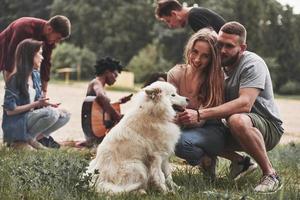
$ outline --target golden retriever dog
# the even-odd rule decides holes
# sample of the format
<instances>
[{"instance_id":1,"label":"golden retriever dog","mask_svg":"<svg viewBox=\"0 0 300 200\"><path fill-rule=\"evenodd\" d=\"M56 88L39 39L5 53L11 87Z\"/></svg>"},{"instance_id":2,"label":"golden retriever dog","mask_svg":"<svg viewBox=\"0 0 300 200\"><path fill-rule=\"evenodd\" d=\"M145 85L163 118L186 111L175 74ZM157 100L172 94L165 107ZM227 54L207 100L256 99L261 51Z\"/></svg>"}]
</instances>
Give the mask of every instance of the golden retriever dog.
<instances>
[{"instance_id":1,"label":"golden retriever dog","mask_svg":"<svg viewBox=\"0 0 300 200\"><path fill-rule=\"evenodd\" d=\"M188 99L177 94L174 86L166 82L158 81L148 86L138 93L133 99L134 103L133 109L126 113L119 123L111 129L109 133L98 147L96 157L90 163L86 172L92 174L92 179L91 184L95 186L97 191L113 194L118 193L136 191L141 193L145 193L149 186L153 186L163 192L175 191L177 185L173 182L169 162L169 156L173 153L175 145L180 135L180 128L172 122L176 114L174 106L184 107L188 104Z\"/></svg>"}]
</instances>

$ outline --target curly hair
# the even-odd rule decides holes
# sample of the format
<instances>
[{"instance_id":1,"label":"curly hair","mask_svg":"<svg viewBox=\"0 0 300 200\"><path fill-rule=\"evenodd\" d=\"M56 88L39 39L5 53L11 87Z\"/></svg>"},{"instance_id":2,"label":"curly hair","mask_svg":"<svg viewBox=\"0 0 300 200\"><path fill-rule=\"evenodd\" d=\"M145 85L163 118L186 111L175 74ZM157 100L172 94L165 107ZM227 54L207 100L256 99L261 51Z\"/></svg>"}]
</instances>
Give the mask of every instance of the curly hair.
<instances>
[{"instance_id":1,"label":"curly hair","mask_svg":"<svg viewBox=\"0 0 300 200\"><path fill-rule=\"evenodd\" d=\"M120 73L123 69L124 67L119 63L121 62L117 60L109 57L106 57L96 61L96 65L94 66L95 70L96 77L104 73L106 70L113 71L117 70Z\"/></svg>"}]
</instances>

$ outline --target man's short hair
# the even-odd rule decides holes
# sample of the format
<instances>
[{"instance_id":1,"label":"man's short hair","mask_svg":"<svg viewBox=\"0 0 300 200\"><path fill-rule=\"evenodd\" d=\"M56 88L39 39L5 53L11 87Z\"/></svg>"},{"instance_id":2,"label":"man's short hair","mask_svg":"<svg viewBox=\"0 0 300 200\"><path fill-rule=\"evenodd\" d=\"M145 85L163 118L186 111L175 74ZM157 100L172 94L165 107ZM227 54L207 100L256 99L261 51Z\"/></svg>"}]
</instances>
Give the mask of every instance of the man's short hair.
<instances>
[{"instance_id":1,"label":"man's short hair","mask_svg":"<svg viewBox=\"0 0 300 200\"><path fill-rule=\"evenodd\" d=\"M230 34L238 35L240 38L240 42L241 44L245 44L246 42L247 32L244 26L238 22L234 21L230 22L228 22L223 25L220 30L221 31L225 33Z\"/></svg>"},{"instance_id":2,"label":"man's short hair","mask_svg":"<svg viewBox=\"0 0 300 200\"><path fill-rule=\"evenodd\" d=\"M70 20L66 17L61 15L57 15L49 19L48 23L52 28L55 32L60 33L63 38L68 38L71 32L71 25Z\"/></svg>"},{"instance_id":3,"label":"man's short hair","mask_svg":"<svg viewBox=\"0 0 300 200\"><path fill-rule=\"evenodd\" d=\"M178 11L182 10L182 4L181 4L176 0L158 0L157 2L157 6L155 12L155 14L157 18L161 18L165 16L171 16L171 12L174 10Z\"/></svg>"}]
</instances>

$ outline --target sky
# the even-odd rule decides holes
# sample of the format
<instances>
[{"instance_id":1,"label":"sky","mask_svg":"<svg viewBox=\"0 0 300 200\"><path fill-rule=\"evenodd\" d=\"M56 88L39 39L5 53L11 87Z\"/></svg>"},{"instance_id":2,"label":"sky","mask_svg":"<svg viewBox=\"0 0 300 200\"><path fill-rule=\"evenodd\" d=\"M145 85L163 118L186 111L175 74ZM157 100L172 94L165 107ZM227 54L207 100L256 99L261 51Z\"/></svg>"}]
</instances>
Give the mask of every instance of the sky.
<instances>
[{"instance_id":1,"label":"sky","mask_svg":"<svg viewBox=\"0 0 300 200\"><path fill-rule=\"evenodd\" d=\"M276 0L279 2L284 5L289 4L292 8L293 6L293 10L295 14L300 14L300 0Z\"/></svg>"}]
</instances>

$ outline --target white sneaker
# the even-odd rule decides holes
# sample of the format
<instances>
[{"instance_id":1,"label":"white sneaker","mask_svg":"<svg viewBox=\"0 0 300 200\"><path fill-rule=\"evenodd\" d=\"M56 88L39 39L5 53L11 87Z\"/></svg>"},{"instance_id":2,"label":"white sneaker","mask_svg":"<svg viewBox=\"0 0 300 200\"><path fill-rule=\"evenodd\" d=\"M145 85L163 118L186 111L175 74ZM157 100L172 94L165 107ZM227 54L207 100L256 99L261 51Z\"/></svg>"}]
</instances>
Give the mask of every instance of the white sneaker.
<instances>
[{"instance_id":1,"label":"white sneaker","mask_svg":"<svg viewBox=\"0 0 300 200\"><path fill-rule=\"evenodd\" d=\"M232 162L230 166L230 170L229 177L235 181L236 181L242 177L254 171L258 167L256 163L251 161L250 157L248 156L244 156L243 160L238 162Z\"/></svg>"},{"instance_id":2,"label":"white sneaker","mask_svg":"<svg viewBox=\"0 0 300 200\"><path fill-rule=\"evenodd\" d=\"M272 174L274 175L265 175L261 178L260 183L256 186L254 190L255 192L266 193L273 193L281 189L282 187L282 185L279 176L276 174Z\"/></svg>"}]
</instances>

